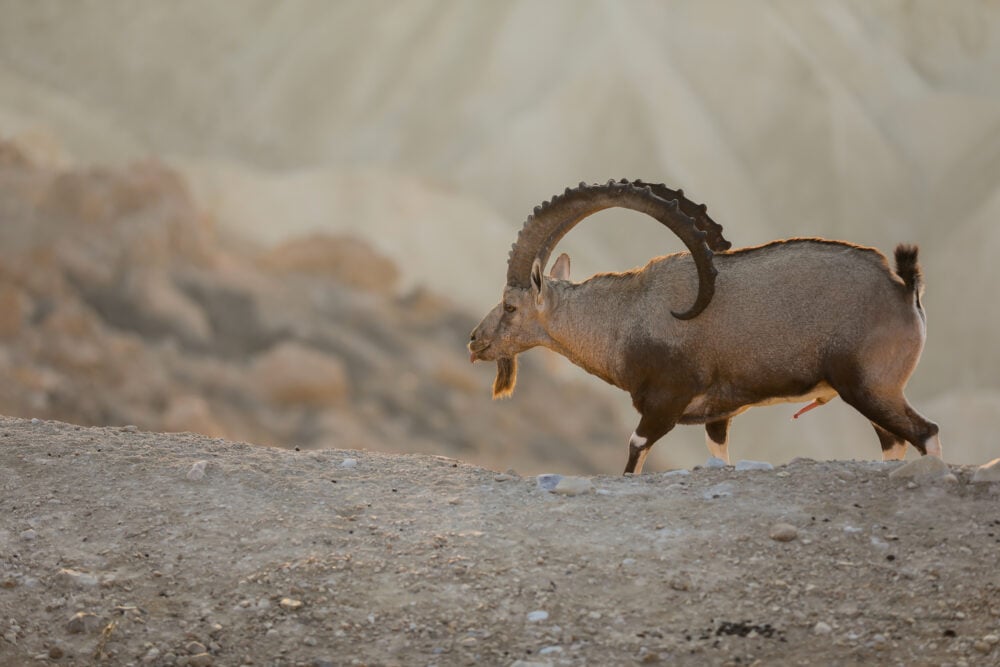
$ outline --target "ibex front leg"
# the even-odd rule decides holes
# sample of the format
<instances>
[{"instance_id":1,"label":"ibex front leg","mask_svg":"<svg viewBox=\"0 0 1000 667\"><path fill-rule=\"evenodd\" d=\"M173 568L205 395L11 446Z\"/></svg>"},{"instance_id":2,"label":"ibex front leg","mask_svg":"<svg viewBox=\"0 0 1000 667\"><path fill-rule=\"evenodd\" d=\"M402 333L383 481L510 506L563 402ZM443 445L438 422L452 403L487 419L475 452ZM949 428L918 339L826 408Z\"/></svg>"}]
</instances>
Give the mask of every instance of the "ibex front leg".
<instances>
[{"instance_id":1,"label":"ibex front leg","mask_svg":"<svg viewBox=\"0 0 1000 667\"><path fill-rule=\"evenodd\" d=\"M668 401L658 402L651 405L645 401L641 410L642 417L636 429L629 440L629 457L623 474L637 474L641 473L644 462L652 446L675 426L682 412L688 401L672 399Z\"/></svg>"}]
</instances>

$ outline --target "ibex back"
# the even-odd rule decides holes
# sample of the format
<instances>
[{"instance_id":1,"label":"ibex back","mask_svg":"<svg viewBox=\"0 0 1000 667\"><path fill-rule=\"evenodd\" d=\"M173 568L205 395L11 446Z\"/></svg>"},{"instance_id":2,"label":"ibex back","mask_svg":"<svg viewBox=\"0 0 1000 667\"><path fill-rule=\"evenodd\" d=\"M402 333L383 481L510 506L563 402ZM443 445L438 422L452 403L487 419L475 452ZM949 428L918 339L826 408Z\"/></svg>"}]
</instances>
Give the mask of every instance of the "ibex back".
<instances>
[{"instance_id":1,"label":"ibex back","mask_svg":"<svg viewBox=\"0 0 1000 667\"><path fill-rule=\"evenodd\" d=\"M469 345L472 360L496 360L498 369L493 396L509 396L516 382L516 355L539 344L558 352L587 371L629 392L641 419L630 439L626 473L639 473L650 447L677 424L705 424L708 451L727 462L730 419L751 407L791 401L812 401L807 410L839 396L871 421L881 444L884 459L902 459L908 441L922 454L942 455L937 425L920 416L906 401L903 390L919 359L925 339L925 316L920 298L923 287L916 246L899 245L895 252L895 271L879 251L845 242L800 238L733 250L703 206L692 203L680 191L640 182L612 181L605 185L581 185L534 209L510 252L504 297L473 331ZM673 230L691 251L655 258L644 267L625 272L599 274L579 283L569 282L569 258L562 254L547 277L543 270L556 243L583 218L608 207L622 207L645 212Z\"/></svg>"}]
</instances>

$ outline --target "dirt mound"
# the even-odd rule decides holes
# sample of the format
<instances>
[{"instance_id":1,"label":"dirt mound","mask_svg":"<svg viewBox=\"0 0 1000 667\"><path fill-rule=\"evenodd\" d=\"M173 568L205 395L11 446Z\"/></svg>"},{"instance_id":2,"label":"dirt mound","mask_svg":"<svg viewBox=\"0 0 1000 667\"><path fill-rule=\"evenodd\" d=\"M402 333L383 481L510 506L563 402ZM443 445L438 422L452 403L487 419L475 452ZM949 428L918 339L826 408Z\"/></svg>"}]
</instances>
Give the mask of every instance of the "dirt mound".
<instances>
[{"instance_id":1,"label":"dirt mound","mask_svg":"<svg viewBox=\"0 0 1000 667\"><path fill-rule=\"evenodd\" d=\"M624 664L737 665L996 664L1000 657L1000 520L996 512L1000 483L973 483L973 468L954 466L908 478L896 464L798 460L773 470L700 469L634 477L594 477L574 495L547 493L533 479L501 474L442 457L336 450L297 452L198 437L0 418L0 619L0 663L7 665L185 665L613 665Z\"/></svg>"},{"instance_id":2,"label":"dirt mound","mask_svg":"<svg viewBox=\"0 0 1000 667\"><path fill-rule=\"evenodd\" d=\"M392 263L358 239L316 236L265 250L217 237L212 221L198 209L179 174L153 160L123 168L62 169L35 164L13 144L0 144L0 389L0 413L92 424L133 424L151 430L191 431L267 444L304 448L349 447L451 454L488 465L537 468L555 460L576 471L618 468L620 451L607 445L621 440L613 405L593 392L548 376L528 360L523 391L501 411L489 399L492 369L469 365L463 348L474 321L444 299L420 290L400 294L393 288L399 273Z\"/></svg>"}]
</instances>

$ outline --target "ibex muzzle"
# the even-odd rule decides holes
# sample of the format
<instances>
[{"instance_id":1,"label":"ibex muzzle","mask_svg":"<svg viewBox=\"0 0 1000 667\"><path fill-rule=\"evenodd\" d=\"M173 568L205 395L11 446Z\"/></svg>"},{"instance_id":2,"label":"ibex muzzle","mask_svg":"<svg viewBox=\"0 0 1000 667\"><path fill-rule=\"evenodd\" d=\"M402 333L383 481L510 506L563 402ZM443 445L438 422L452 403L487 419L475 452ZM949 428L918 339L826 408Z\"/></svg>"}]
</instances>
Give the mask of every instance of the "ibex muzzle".
<instances>
[{"instance_id":1,"label":"ibex muzzle","mask_svg":"<svg viewBox=\"0 0 1000 667\"><path fill-rule=\"evenodd\" d=\"M677 424L704 424L709 452L727 461L730 420L750 407L797 400L820 406L838 395L873 423L886 459L902 459L908 441L922 454L942 455L937 426L922 417L907 403L902 392L919 359L925 339L925 316L920 299L923 287L916 246L897 246L895 272L879 251L844 242L819 239L790 239L733 251L706 209L666 186L624 181L573 188L536 208L523 227L509 255L507 281L501 300L473 331L469 345L472 360L497 361L494 397L509 396L516 382L516 355L535 346L547 346L596 376L629 392L641 419L630 439L626 473L638 473L651 446ZM561 256L547 277L543 270L558 241L583 218L611 206L643 211L672 230L690 251L653 259L644 267L621 273L598 274L580 283L569 282L569 257Z\"/></svg>"}]
</instances>

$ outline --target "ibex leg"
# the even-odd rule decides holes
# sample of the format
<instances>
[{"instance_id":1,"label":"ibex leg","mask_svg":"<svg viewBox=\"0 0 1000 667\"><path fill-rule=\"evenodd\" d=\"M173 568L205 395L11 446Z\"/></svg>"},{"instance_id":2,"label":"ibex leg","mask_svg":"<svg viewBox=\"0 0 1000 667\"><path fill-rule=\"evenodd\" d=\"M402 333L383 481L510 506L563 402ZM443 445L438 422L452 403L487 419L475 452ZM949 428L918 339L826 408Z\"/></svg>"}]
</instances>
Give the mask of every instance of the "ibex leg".
<instances>
[{"instance_id":1,"label":"ibex leg","mask_svg":"<svg viewBox=\"0 0 1000 667\"><path fill-rule=\"evenodd\" d=\"M711 456L718 458L724 461L728 464L730 463L728 452L728 430L732 419L725 419L705 424L706 436L706 444Z\"/></svg>"}]
</instances>

